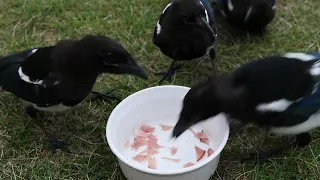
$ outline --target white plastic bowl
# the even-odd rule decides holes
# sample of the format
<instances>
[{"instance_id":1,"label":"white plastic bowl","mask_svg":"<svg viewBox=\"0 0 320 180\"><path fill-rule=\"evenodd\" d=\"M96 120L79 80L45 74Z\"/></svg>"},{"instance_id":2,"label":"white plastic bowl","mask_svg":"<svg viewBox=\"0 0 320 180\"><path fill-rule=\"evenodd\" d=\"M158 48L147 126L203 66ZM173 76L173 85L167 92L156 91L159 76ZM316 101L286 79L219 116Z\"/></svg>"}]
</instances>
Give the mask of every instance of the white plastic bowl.
<instances>
[{"instance_id":1,"label":"white plastic bowl","mask_svg":"<svg viewBox=\"0 0 320 180\"><path fill-rule=\"evenodd\" d=\"M109 146L118 159L119 164L122 171L126 178L130 180L208 180L215 171L218 165L221 151L226 144L229 134L229 127L225 115L221 114L204 122L198 124L192 127L195 129L202 129L209 136L214 152L211 156L193 166L187 168L175 169L169 167L165 170L150 169L141 165L130 158L132 157L127 157L126 150L124 146L125 141L132 135L132 130L140 126L144 123L148 123L152 121L160 122L164 119L171 119L173 124L177 122L180 111L182 107L182 100L190 88L181 86L168 85L164 86L158 86L145 89L137 92L129 96L120 103L118 104L109 117L106 128L106 135ZM177 139L185 137L188 132L186 132Z\"/></svg>"}]
</instances>

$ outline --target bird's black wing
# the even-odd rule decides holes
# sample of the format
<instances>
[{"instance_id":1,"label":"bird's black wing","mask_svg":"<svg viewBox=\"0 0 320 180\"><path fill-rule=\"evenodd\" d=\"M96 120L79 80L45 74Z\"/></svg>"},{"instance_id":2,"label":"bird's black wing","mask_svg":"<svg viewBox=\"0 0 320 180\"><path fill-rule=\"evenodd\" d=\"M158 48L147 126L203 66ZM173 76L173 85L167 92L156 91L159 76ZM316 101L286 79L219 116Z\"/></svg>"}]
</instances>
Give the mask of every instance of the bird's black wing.
<instances>
[{"instance_id":1,"label":"bird's black wing","mask_svg":"<svg viewBox=\"0 0 320 180\"><path fill-rule=\"evenodd\" d=\"M47 78L50 73L51 68L50 65L51 58L50 57L53 47L45 47L39 48L31 49L18 53L3 57L0 60L0 85L2 88L4 90L12 93L18 97L30 102L34 103L40 106L45 104L49 105L53 104L57 104L61 101L56 94L56 88L47 88L39 87L44 79ZM22 67L24 68L22 72Z\"/></svg>"},{"instance_id":2,"label":"bird's black wing","mask_svg":"<svg viewBox=\"0 0 320 180\"><path fill-rule=\"evenodd\" d=\"M41 80L45 79L52 70L51 63L52 59L51 58L52 51L53 53L54 46L46 46L48 47L35 48L31 51L34 51L31 53L26 57L24 57L25 60L21 65L23 73L29 77L31 81L40 80Z\"/></svg>"},{"instance_id":3,"label":"bird's black wing","mask_svg":"<svg viewBox=\"0 0 320 180\"><path fill-rule=\"evenodd\" d=\"M248 95L249 106L254 109L260 105L270 103L281 100L286 100L292 103L282 111L273 110L261 112L261 124L264 124L272 126L292 126L306 121L309 117L320 109L320 91L318 88L319 79L317 74L311 72L314 70L320 69L319 62L320 55L311 54L315 58L306 60L301 59L297 56L296 58L291 58L275 56L266 58L248 63L234 72L234 75L238 85L245 84L249 92ZM277 108L275 104L272 108Z\"/></svg>"}]
</instances>

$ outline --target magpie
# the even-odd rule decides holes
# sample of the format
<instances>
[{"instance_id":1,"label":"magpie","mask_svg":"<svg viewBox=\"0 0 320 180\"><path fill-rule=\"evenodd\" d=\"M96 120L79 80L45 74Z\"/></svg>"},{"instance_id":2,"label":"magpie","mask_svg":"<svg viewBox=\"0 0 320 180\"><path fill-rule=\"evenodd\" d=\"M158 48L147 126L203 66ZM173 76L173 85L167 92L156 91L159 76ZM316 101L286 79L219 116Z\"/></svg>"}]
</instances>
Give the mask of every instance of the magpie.
<instances>
[{"instance_id":1,"label":"magpie","mask_svg":"<svg viewBox=\"0 0 320 180\"><path fill-rule=\"evenodd\" d=\"M268 24L274 20L276 7L275 0L214 0L217 6L221 13L232 26L235 27L246 30L250 32L263 32Z\"/></svg>"},{"instance_id":2,"label":"magpie","mask_svg":"<svg viewBox=\"0 0 320 180\"><path fill-rule=\"evenodd\" d=\"M212 60L214 69L216 72L215 55L215 43L217 32L213 11L208 1L209 0L170 0L166 7L163 10L156 24L153 36L152 41L156 48L160 50L165 55L173 60L173 61L166 72L155 73L158 75L165 74L159 82L160 85L165 80L170 80L175 71L181 67L179 66L175 66L175 61L187 61L199 59L202 59L209 55Z\"/></svg>"},{"instance_id":3,"label":"magpie","mask_svg":"<svg viewBox=\"0 0 320 180\"><path fill-rule=\"evenodd\" d=\"M87 35L82 38L77 40L64 40L60 41L55 45L28 49L21 52L11 54L0 58L0 86L3 90L14 94L21 102L24 105L26 113L38 124L47 136L54 149L60 149L65 151L69 151L65 146L66 144L59 140L44 128L41 116L46 112L61 112L69 109L75 106L84 100L89 95L98 76L103 73L122 74L132 74L144 79L148 78L146 73L120 43L108 37L100 35ZM103 99L104 93L98 93Z\"/></svg>"},{"instance_id":4,"label":"magpie","mask_svg":"<svg viewBox=\"0 0 320 180\"><path fill-rule=\"evenodd\" d=\"M282 147L275 148L268 151L259 153L258 162L263 162L272 156L293 145L301 147L308 145L311 141L310 131L320 126L320 90L319 86L320 78L320 54L292 52L286 54L270 56L255 60L241 66L229 74L210 77L207 81L198 83L190 89L184 98L183 105L178 121L174 128L172 137L177 138L187 129L193 125L206 120L221 113L244 124L252 124L262 128L274 135L287 136L295 136L296 140L294 144L290 143L281 143ZM245 160L255 158L255 154L250 154Z\"/></svg>"}]
</instances>

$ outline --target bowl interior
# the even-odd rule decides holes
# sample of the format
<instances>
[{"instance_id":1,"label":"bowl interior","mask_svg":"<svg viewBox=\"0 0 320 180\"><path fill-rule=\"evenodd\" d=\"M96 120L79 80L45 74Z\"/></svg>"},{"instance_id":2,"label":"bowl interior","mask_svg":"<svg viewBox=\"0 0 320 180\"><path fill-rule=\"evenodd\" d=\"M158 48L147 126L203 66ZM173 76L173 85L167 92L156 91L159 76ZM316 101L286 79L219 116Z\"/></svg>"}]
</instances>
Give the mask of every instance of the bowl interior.
<instances>
[{"instance_id":1,"label":"bowl interior","mask_svg":"<svg viewBox=\"0 0 320 180\"><path fill-rule=\"evenodd\" d=\"M161 123L174 126L177 122L182 105L182 100L190 88L178 86L157 86L140 91L128 97L119 104L114 110L110 116L107 125L107 135L108 143L113 152L120 160L133 167L142 171L160 174L173 174L186 171L190 171L206 164L221 152L222 149L225 145L229 132L229 128L224 115L220 115L198 124L192 127L193 130L199 131L203 130L209 137L210 145L214 150L214 154L200 161L195 165L188 168L182 168L182 164L180 169L174 168L178 165L168 162L161 167L166 167L166 169L159 169L155 170L147 168L140 163L132 160L132 157L139 152L129 151L124 145L127 140L133 140L133 129L138 129L141 125L146 124L152 125L154 127ZM173 142L169 142L172 130L164 134L156 130L155 134L163 137L159 138L159 145L179 144L180 148L189 149L185 151L178 151L176 156L184 159L180 163L190 162L195 160L194 151L189 145L195 142L188 142L193 137L193 133L190 131L186 131L183 135ZM170 155L168 150L160 149L162 156ZM202 142L199 146L201 147Z\"/></svg>"}]
</instances>

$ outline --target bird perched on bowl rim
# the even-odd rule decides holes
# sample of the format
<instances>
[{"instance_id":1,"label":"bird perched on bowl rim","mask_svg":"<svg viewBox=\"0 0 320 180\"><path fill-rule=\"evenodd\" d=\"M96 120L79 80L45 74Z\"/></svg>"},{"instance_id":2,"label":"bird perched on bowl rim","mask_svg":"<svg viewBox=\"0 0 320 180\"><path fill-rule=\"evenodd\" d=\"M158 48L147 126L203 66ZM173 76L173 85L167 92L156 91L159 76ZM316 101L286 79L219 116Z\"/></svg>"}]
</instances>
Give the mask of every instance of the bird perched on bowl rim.
<instances>
[{"instance_id":1,"label":"bird perched on bowl rim","mask_svg":"<svg viewBox=\"0 0 320 180\"><path fill-rule=\"evenodd\" d=\"M311 141L310 131L320 126L320 90L319 86L320 78L320 54L294 53L287 53L281 56L271 56L256 60L243 65L229 75L214 76L205 82L200 82L189 90L183 101L183 107L178 121L174 128L172 136L177 138L187 129L193 125L222 113L245 124L254 124L266 129L273 134L287 136L294 135L296 139L295 145L302 146L308 145ZM293 144L288 142L280 144L280 147L264 152L259 153L259 162L263 162L267 158L280 152L284 149L289 147ZM244 159L247 160L254 158L254 153Z\"/></svg>"},{"instance_id":2,"label":"bird perched on bowl rim","mask_svg":"<svg viewBox=\"0 0 320 180\"><path fill-rule=\"evenodd\" d=\"M29 49L24 51L8 55L0 58L0 86L3 90L11 93L20 99L25 108L26 112L41 128L45 132L54 148L68 151L63 142L59 140L44 128L40 112L59 112L67 110L83 101L91 92L103 98L111 98L106 94L91 90L98 76L103 73L124 74L132 74L147 80L147 74L137 63L121 44L114 40L101 35L88 35L78 40L67 40L59 41L56 45Z\"/></svg>"},{"instance_id":3,"label":"bird perched on bowl rim","mask_svg":"<svg viewBox=\"0 0 320 180\"><path fill-rule=\"evenodd\" d=\"M246 30L250 32L264 32L267 25L274 19L275 15L276 7L275 0L214 0L214 2L217 6L221 13L233 27L234 27Z\"/></svg>"},{"instance_id":4,"label":"bird perched on bowl rim","mask_svg":"<svg viewBox=\"0 0 320 180\"><path fill-rule=\"evenodd\" d=\"M217 33L217 31L212 9L208 1L209 0L170 0L162 12L159 19L156 24L152 41L155 46L165 55L174 60L173 61L166 72L156 73L158 75L164 75L158 84L160 84L165 80L170 79L175 72L181 66L175 66L175 61L187 61L201 59L209 55L212 60L214 71L216 71L215 54L215 44Z\"/></svg>"}]
</instances>

